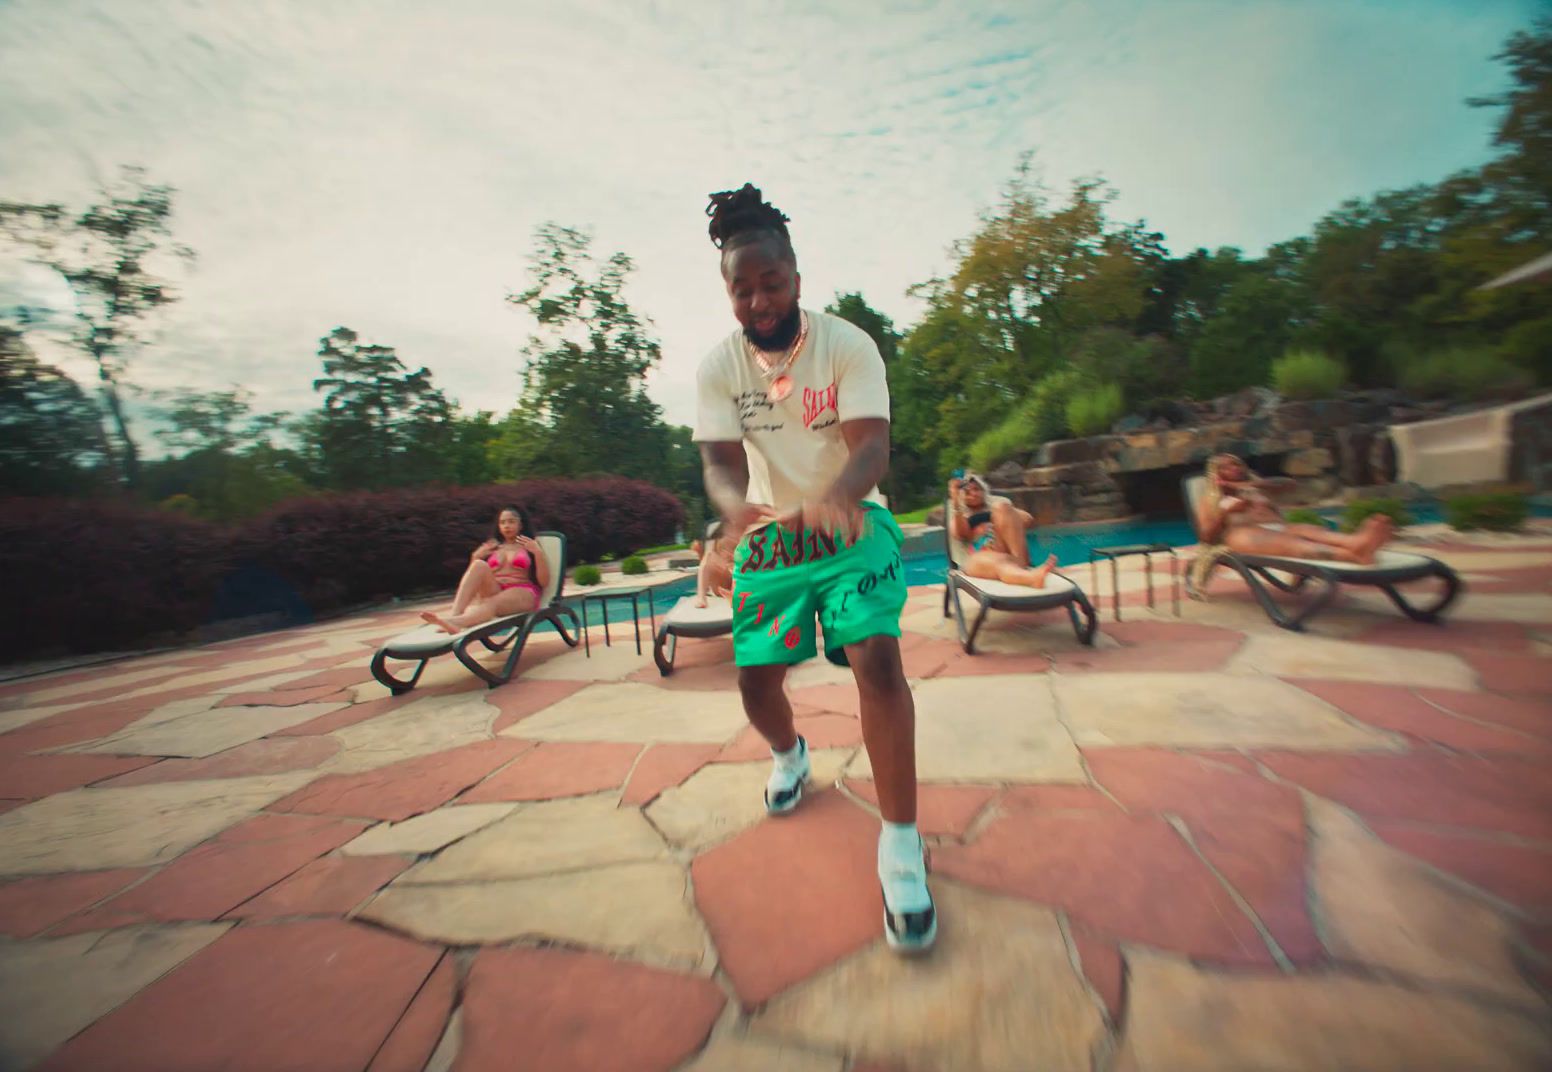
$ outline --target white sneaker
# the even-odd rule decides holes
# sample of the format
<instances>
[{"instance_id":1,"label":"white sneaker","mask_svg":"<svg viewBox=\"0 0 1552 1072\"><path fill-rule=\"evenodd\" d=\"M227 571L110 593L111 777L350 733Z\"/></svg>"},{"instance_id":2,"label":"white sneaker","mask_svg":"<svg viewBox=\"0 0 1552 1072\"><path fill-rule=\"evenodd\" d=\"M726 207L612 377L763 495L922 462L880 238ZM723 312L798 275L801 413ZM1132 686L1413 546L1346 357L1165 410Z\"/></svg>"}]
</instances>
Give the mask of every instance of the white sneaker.
<instances>
[{"instance_id":1,"label":"white sneaker","mask_svg":"<svg viewBox=\"0 0 1552 1072\"><path fill-rule=\"evenodd\" d=\"M806 740L799 735L795 758L786 759L773 757L773 768L768 780L765 792L765 803L768 814L781 815L791 812L801 800L804 785L812 776Z\"/></svg>"},{"instance_id":2,"label":"white sneaker","mask_svg":"<svg viewBox=\"0 0 1552 1072\"><path fill-rule=\"evenodd\" d=\"M934 945L937 933L935 906L926 882L927 869L923 849L913 859L885 861L880 853L879 877L884 906L884 930L886 941L891 949L902 954L924 953Z\"/></svg>"}]
</instances>

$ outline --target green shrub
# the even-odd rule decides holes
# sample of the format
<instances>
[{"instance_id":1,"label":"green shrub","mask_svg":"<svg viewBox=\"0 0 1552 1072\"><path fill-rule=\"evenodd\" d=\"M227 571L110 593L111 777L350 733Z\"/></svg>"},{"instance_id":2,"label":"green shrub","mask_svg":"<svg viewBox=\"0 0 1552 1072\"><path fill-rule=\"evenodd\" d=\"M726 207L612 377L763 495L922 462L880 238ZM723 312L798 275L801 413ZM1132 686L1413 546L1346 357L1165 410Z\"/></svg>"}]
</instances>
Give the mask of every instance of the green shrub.
<instances>
[{"instance_id":1,"label":"green shrub","mask_svg":"<svg viewBox=\"0 0 1552 1072\"><path fill-rule=\"evenodd\" d=\"M200 514L199 504L195 498L185 493L176 493L162 500L158 505L159 509L192 517Z\"/></svg>"},{"instance_id":2,"label":"green shrub","mask_svg":"<svg viewBox=\"0 0 1552 1072\"><path fill-rule=\"evenodd\" d=\"M576 568L573 574L573 582L577 585L583 587L597 585L602 581L602 573L596 565L581 565Z\"/></svg>"},{"instance_id":3,"label":"green shrub","mask_svg":"<svg viewBox=\"0 0 1552 1072\"><path fill-rule=\"evenodd\" d=\"M1284 519L1289 523L1311 525L1323 527L1329 527L1327 521L1318 511L1308 508L1293 508L1284 512Z\"/></svg>"},{"instance_id":4,"label":"green shrub","mask_svg":"<svg viewBox=\"0 0 1552 1072\"><path fill-rule=\"evenodd\" d=\"M1025 400L973 442L968 451L968 460L972 468L983 472L1016 455L1032 452L1046 441L1063 438L1068 432L1066 420L1066 400L1080 384L1080 375L1071 369L1047 375L1038 382Z\"/></svg>"},{"instance_id":5,"label":"green shrub","mask_svg":"<svg viewBox=\"0 0 1552 1072\"><path fill-rule=\"evenodd\" d=\"M1451 527L1460 531L1482 529L1499 532L1518 531L1529 515L1529 503L1526 495L1512 491L1489 492L1462 494L1446 499L1445 516Z\"/></svg>"},{"instance_id":6,"label":"green shrub","mask_svg":"<svg viewBox=\"0 0 1552 1072\"><path fill-rule=\"evenodd\" d=\"M1290 352L1273 362L1271 372L1272 386L1286 398L1294 400L1326 399L1334 397L1347 380L1347 369L1342 362L1319 351L1305 350Z\"/></svg>"},{"instance_id":7,"label":"green shrub","mask_svg":"<svg viewBox=\"0 0 1552 1072\"><path fill-rule=\"evenodd\" d=\"M1399 528L1413 523L1414 519L1410 514L1402 500L1394 498L1357 499L1346 506L1340 528L1345 532L1354 532L1367 517L1373 514L1383 514L1389 516Z\"/></svg>"},{"instance_id":8,"label":"green shrub","mask_svg":"<svg viewBox=\"0 0 1552 1072\"><path fill-rule=\"evenodd\" d=\"M621 573L627 575L638 575L647 573L649 569L648 564L644 558L639 555L632 555L621 561Z\"/></svg>"},{"instance_id":9,"label":"green shrub","mask_svg":"<svg viewBox=\"0 0 1552 1072\"><path fill-rule=\"evenodd\" d=\"M637 551L635 555L640 556L686 550L689 548L689 543L682 543L667 544L644 548Z\"/></svg>"},{"instance_id":10,"label":"green shrub","mask_svg":"<svg viewBox=\"0 0 1552 1072\"><path fill-rule=\"evenodd\" d=\"M1065 413L1068 426L1075 437L1085 437L1108 433L1112 425L1123 415L1124 407L1121 388L1118 384L1111 383L1074 393L1068 400L1065 407Z\"/></svg>"},{"instance_id":11,"label":"green shrub","mask_svg":"<svg viewBox=\"0 0 1552 1072\"><path fill-rule=\"evenodd\" d=\"M1458 347L1439 351L1417 358L1401 371L1401 386L1410 393L1424 398L1480 400L1510 391L1529 387L1531 379L1530 375L1494 351L1481 348Z\"/></svg>"}]
</instances>

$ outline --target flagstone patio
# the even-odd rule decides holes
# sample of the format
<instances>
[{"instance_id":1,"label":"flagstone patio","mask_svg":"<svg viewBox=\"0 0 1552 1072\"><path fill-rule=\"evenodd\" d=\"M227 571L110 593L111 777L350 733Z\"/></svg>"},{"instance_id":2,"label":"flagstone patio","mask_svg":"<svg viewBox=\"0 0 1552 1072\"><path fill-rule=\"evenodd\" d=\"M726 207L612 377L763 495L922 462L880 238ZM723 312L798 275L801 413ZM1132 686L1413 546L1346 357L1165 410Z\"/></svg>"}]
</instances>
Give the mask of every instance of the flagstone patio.
<instances>
[{"instance_id":1,"label":"flagstone patio","mask_svg":"<svg viewBox=\"0 0 1552 1072\"><path fill-rule=\"evenodd\" d=\"M790 818L764 817L765 749L741 718L728 640L681 641L678 672L665 680L630 643L570 651L553 634L535 637L514 682L490 692L450 658L435 663L412 693L391 698L366 670L374 643L414 623L412 608L0 684L0 1068L404 1072L511 1069L970 1072L977 1070L1547 1069L1552 1052L1552 532L1470 542L1434 531L1429 549L1467 575L1470 590L1444 627L1414 625L1365 592L1347 595L1303 636L1275 630L1232 578L1217 581L1212 602L1148 608L1136 560L1120 576L1125 622L1114 623L1107 578L1096 647L1078 648L1064 616L994 616L978 656L961 652L935 586L913 590L902 648L917 701L922 830L929 836L943 931L931 956L905 962L884 949L874 862L876 798L847 672L817 660L797 670L789 687L820 786Z\"/></svg>"}]
</instances>

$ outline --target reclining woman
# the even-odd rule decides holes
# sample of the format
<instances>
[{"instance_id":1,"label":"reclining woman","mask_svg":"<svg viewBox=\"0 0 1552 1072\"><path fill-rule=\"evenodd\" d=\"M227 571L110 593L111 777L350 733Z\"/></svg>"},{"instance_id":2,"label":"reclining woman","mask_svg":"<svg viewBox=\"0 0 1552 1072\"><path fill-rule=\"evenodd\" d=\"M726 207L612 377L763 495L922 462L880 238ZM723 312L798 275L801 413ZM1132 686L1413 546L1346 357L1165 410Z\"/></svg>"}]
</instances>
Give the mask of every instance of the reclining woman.
<instances>
[{"instance_id":1,"label":"reclining woman","mask_svg":"<svg viewBox=\"0 0 1552 1072\"><path fill-rule=\"evenodd\" d=\"M694 605L699 608L708 606L708 595L730 597L732 584L732 558L737 542L723 537L721 525L719 521L711 530L707 544L703 547L698 540L692 546L701 559L698 571Z\"/></svg>"},{"instance_id":2,"label":"reclining woman","mask_svg":"<svg viewBox=\"0 0 1552 1072\"><path fill-rule=\"evenodd\" d=\"M954 513L948 520L953 536L971 549L961 567L968 576L1042 589L1057 560L1053 553L1040 567L1030 567L1026 534L1034 519L1030 514L1005 501L989 504L986 485L978 475L968 474L962 479L951 479L948 486Z\"/></svg>"},{"instance_id":3,"label":"reclining woman","mask_svg":"<svg viewBox=\"0 0 1552 1072\"><path fill-rule=\"evenodd\" d=\"M444 615L429 611L420 614L421 619L452 635L493 619L535 610L550 576L551 566L539 542L525 534L529 527L527 516L522 507L510 506L501 510L496 520L493 535L472 552L469 565L459 584L450 610Z\"/></svg>"},{"instance_id":4,"label":"reclining woman","mask_svg":"<svg viewBox=\"0 0 1552 1072\"><path fill-rule=\"evenodd\" d=\"M1393 536L1393 521L1383 514L1372 514L1351 534L1333 532L1320 526L1286 522L1270 497L1295 486L1290 478L1258 478L1242 460L1233 454L1218 454L1209 459L1206 466L1206 486L1197 504L1197 529L1204 546L1220 546L1242 554L1272 556L1368 564L1373 562L1379 549Z\"/></svg>"}]
</instances>

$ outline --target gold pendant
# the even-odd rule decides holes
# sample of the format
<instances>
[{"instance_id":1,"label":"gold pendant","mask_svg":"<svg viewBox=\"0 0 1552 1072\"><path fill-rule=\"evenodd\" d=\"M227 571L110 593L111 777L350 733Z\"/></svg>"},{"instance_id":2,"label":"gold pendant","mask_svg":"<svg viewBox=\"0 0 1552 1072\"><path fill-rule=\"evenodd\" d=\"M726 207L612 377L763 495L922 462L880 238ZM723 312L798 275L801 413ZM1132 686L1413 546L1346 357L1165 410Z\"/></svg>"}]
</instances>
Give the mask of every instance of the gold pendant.
<instances>
[{"instance_id":1,"label":"gold pendant","mask_svg":"<svg viewBox=\"0 0 1552 1072\"><path fill-rule=\"evenodd\" d=\"M768 398L774 402L781 402L789 396L793 389L793 382L790 376L784 374L777 377L770 385L767 392Z\"/></svg>"}]
</instances>

